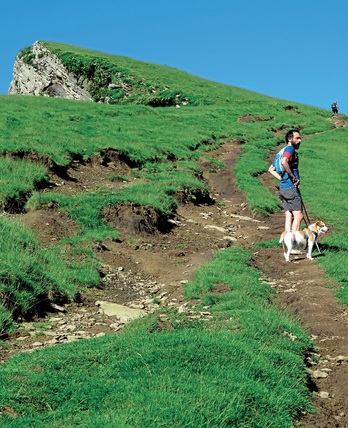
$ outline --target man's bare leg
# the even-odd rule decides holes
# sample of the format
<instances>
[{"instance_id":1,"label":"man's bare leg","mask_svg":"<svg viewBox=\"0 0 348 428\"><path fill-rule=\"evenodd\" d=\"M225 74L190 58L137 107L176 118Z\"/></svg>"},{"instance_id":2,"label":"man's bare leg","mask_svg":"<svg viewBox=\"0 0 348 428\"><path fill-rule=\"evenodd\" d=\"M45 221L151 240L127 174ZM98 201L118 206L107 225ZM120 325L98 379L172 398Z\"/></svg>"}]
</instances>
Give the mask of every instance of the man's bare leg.
<instances>
[{"instance_id":1,"label":"man's bare leg","mask_svg":"<svg viewBox=\"0 0 348 428\"><path fill-rule=\"evenodd\" d=\"M293 216L291 211L285 211L285 230L286 232L290 232L292 230Z\"/></svg>"},{"instance_id":2,"label":"man's bare leg","mask_svg":"<svg viewBox=\"0 0 348 428\"><path fill-rule=\"evenodd\" d=\"M300 225L303 218L303 214L302 211L294 211L292 212L293 216L293 220L291 230L292 232L299 231L300 229Z\"/></svg>"}]
</instances>

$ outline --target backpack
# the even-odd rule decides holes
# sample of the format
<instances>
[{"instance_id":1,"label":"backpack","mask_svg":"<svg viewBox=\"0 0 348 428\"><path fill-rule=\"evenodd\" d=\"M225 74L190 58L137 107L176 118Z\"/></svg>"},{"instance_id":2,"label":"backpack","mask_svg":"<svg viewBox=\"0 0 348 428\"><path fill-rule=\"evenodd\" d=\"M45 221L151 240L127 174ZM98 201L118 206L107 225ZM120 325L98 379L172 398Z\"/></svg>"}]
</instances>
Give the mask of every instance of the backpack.
<instances>
[{"instance_id":1,"label":"backpack","mask_svg":"<svg viewBox=\"0 0 348 428\"><path fill-rule=\"evenodd\" d=\"M282 164L282 160L284 149L285 151L286 146L280 150L275 156L275 159L272 164L275 168L276 172L281 175L285 172L284 168Z\"/></svg>"}]
</instances>

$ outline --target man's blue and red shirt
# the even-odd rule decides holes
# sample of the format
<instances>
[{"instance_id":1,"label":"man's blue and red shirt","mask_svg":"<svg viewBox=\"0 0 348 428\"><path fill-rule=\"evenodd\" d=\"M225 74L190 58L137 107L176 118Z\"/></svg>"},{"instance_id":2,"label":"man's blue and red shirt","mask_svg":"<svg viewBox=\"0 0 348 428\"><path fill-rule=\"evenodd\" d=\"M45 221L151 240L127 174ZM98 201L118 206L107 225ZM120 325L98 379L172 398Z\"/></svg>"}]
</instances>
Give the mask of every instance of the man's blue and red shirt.
<instances>
[{"instance_id":1,"label":"man's blue and red shirt","mask_svg":"<svg viewBox=\"0 0 348 428\"><path fill-rule=\"evenodd\" d=\"M283 156L287 157L289 161L289 165L293 173L299 181L300 177L298 167L299 161L297 152L293 146L286 146L286 147L283 153ZM284 172L284 173L280 182L280 188L287 189L293 188L295 187L287 172Z\"/></svg>"}]
</instances>

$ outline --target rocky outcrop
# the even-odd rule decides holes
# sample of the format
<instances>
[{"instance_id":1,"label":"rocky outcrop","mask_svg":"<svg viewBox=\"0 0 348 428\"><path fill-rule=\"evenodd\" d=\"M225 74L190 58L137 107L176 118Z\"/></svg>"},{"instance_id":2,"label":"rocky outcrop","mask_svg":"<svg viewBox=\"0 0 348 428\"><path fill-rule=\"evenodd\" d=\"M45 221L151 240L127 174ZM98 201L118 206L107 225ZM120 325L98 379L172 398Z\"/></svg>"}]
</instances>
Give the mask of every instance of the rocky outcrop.
<instances>
[{"instance_id":1,"label":"rocky outcrop","mask_svg":"<svg viewBox=\"0 0 348 428\"><path fill-rule=\"evenodd\" d=\"M147 105L153 107L179 107L189 105L189 96L183 94L180 88L170 87L166 84L145 76L137 66L132 70L132 61L126 66L122 60L119 64L116 56L111 60L109 54L104 57L87 50L85 54L81 54L82 49L75 49L63 44L36 41L33 45L22 50L16 57L14 68L14 77L9 89L9 94L19 94L65 98L76 100L86 100L108 104L130 103Z\"/></svg>"},{"instance_id":2,"label":"rocky outcrop","mask_svg":"<svg viewBox=\"0 0 348 428\"><path fill-rule=\"evenodd\" d=\"M9 94L37 95L72 99L77 100L86 100L93 101L88 91L78 85L75 77L71 75L63 65L59 58L46 48L40 42L36 42L33 46L20 52L15 61L14 70L14 77L9 89Z\"/></svg>"}]
</instances>

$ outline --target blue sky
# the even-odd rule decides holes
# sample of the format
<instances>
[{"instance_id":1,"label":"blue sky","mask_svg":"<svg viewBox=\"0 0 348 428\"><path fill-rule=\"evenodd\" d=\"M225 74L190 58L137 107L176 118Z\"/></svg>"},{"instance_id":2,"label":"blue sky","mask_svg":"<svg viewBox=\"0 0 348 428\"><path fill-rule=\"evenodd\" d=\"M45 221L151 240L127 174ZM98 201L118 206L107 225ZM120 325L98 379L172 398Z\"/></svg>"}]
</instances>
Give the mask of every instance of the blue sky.
<instances>
[{"instance_id":1,"label":"blue sky","mask_svg":"<svg viewBox=\"0 0 348 428\"><path fill-rule=\"evenodd\" d=\"M43 0L2 0L0 64L0 94L7 94L13 75L14 60L19 51L39 40L59 42L116 55L121 55L147 62L170 66L210 80L251 90L259 93L286 100L329 109L332 102L337 99L340 113L348 114L348 57L347 53L348 31L348 0L342 0L217 0L61 0L54 2Z\"/></svg>"}]
</instances>

